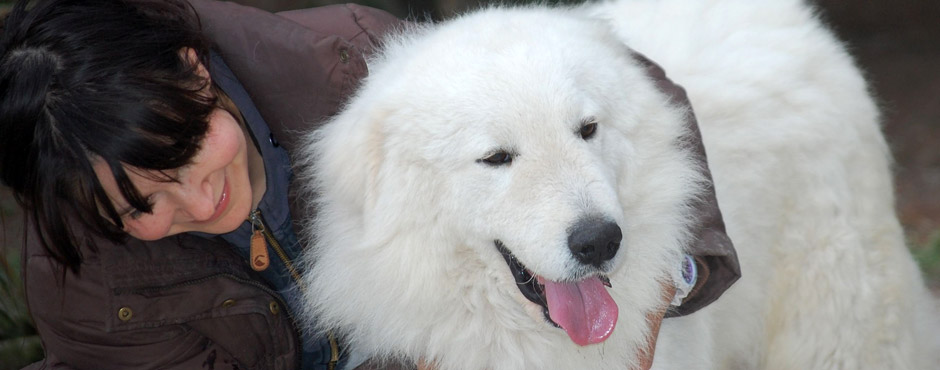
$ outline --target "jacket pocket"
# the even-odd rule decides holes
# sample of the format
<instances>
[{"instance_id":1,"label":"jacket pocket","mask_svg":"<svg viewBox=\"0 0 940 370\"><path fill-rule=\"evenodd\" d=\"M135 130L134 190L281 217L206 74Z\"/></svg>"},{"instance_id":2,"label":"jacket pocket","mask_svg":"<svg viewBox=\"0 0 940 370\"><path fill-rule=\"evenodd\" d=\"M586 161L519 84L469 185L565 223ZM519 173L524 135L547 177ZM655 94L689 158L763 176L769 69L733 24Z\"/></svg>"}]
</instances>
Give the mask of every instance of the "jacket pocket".
<instances>
[{"instance_id":1,"label":"jacket pocket","mask_svg":"<svg viewBox=\"0 0 940 370\"><path fill-rule=\"evenodd\" d=\"M107 324L109 331L118 332L173 326L191 328L233 356L244 368L291 369L297 364L295 358L297 338L283 301L275 292L260 282L225 273L220 273L202 278L160 286L116 289L109 306L111 311Z\"/></svg>"}]
</instances>

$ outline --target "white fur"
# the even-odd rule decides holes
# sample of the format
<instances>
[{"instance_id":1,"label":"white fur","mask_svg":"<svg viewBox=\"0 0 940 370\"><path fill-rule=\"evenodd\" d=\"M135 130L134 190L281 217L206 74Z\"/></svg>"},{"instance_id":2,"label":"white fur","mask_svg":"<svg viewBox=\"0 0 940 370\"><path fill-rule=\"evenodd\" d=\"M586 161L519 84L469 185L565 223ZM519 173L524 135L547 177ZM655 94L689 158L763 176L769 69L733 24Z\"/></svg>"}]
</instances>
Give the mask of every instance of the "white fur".
<instances>
[{"instance_id":1,"label":"white fur","mask_svg":"<svg viewBox=\"0 0 940 370\"><path fill-rule=\"evenodd\" d=\"M606 3L571 9L491 8L437 25L412 27L386 42L383 52L369 63L370 75L345 110L308 138L311 143L301 154L301 179L317 197L318 218L307 225L306 317L317 317L316 330L333 330L358 350L373 356L412 361L423 359L445 369L630 369L649 332L646 314L662 307L661 289L688 242L688 202L700 193L702 179L682 144L684 108L670 105L628 53L625 44L662 65L672 79L686 88L701 127L720 205L740 258L743 276L721 299L693 315L664 321L653 366L663 369L929 369L939 363L936 309L903 243L902 231L894 214L888 151L878 125L878 112L849 56L805 6L795 0L761 1L735 0L692 1L667 0ZM552 280L575 279L580 271L567 248L567 228L584 215L601 215L616 220L625 235L619 252L607 269L621 314L613 335L601 344L577 347L562 330L546 324L539 307L523 298L493 242L500 239L529 269ZM495 167L477 161L500 149L516 155L511 165ZM576 132L587 116L599 122L596 137L583 141Z\"/></svg>"}]
</instances>

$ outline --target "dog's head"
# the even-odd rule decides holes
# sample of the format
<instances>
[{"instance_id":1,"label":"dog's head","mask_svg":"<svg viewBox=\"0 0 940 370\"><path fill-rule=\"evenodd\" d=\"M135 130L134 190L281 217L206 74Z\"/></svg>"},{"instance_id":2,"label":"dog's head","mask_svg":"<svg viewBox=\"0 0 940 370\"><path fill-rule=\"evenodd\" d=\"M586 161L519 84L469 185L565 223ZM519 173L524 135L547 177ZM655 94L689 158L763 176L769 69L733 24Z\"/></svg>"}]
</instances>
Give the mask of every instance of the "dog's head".
<instances>
[{"instance_id":1,"label":"dog's head","mask_svg":"<svg viewBox=\"0 0 940 370\"><path fill-rule=\"evenodd\" d=\"M701 189L701 172L682 138L686 133L684 107L674 105L659 91L630 50L609 36L604 27L559 10L488 10L437 28L412 31L398 39L389 40L384 53L371 64L371 75L345 110L313 137L315 142L307 153L317 186L320 219L309 229L316 235L318 256L351 269L366 262L350 256L383 255L386 263L406 263L394 278L379 282L394 290L396 285L460 286L466 280L496 281L493 294L515 297L529 314L546 325L560 325L574 342L583 345L604 341L612 333L623 304L640 322L650 310L661 306L660 283L679 260L689 218L688 205ZM330 249L360 249L344 258ZM624 285L611 294L610 283ZM449 285L428 280L458 280Z\"/></svg>"}]
</instances>

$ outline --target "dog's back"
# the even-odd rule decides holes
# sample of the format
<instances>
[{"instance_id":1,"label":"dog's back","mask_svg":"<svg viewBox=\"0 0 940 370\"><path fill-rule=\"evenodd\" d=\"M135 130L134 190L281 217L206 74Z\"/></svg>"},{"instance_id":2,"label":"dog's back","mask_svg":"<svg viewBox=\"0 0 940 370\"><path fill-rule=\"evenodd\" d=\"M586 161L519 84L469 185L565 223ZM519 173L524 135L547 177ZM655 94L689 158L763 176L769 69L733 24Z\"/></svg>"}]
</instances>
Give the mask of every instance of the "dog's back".
<instances>
[{"instance_id":1,"label":"dog's back","mask_svg":"<svg viewBox=\"0 0 940 370\"><path fill-rule=\"evenodd\" d=\"M716 368L823 369L930 369L940 365L936 306L906 248L903 233L895 215L889 151L879 127L879 114L861 73L843 47L815 16L813 10L796 0L771 1L717 0L696 2L668 1L627 1L599 6L594 13L609 20L618 35L628 44L660 63L672 78L686 88L700 124L718 196L730 237L735 241L742 268L742 279L717 303L703 311L715 340ZM665 322L662 337L683 336L681 322ZM669 340L661 340L660 350L669 351Z\"/></svg>"}]
</instances>

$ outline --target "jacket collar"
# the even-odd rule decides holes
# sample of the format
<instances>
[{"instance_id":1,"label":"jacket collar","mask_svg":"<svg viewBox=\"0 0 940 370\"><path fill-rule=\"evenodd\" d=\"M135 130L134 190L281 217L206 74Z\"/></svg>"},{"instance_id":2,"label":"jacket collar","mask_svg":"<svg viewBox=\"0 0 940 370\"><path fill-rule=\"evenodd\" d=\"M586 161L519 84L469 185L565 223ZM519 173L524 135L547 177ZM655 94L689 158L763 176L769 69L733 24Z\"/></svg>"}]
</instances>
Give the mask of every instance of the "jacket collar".
<instances>
[{"instance_id":1,"label":"jacket collar","mask_svg":"<svg viewBox=\"0 0 940 370\"><path fill-rule=\"evenodd\" d=\"M680 306L667 312L667 317L687 315L696 311L714 301L742 275L733 243L726 232L725 226L717 200L711 173L708 167L706 152L699 127L690 102L684 89L670 80L660 66L645 56L631 49L629 53L644 69L647 75L652 79L659 90L671 99L671 103L684 108L687 113L686 120L688 136L681 141L690 147L707 181L705 192L693 203L693 222L690 228L692 236L691 242L695 244L685 249L694 252L700 266L700 282L710 281L714 283L694 287L703 291L694 291Z\"/></svg>"}]
</instances>

